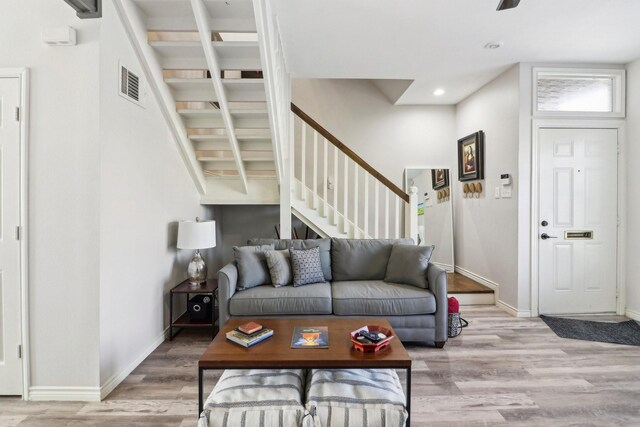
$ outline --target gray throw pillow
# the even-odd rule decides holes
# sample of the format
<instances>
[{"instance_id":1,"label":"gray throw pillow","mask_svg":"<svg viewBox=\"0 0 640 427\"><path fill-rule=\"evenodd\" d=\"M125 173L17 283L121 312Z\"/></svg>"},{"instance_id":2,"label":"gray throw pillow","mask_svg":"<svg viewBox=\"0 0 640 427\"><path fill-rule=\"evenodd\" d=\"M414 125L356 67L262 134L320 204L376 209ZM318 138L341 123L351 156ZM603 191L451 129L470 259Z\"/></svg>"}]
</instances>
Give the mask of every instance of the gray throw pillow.
<instances>
[{"instance_id":1,"label":"gray throw pillow","mask_svg":"<svg viewBox=\"0 0 640 427\"><path fill-rule=\"evenodd\" d=\"M313 247L315 248L299 250L291 248L290 253L293 275L293 286L295 287L310 284L323 282L325 281L320 260L320 251L318 247Z\"/></svg>"},{"instance_id":2,"label":"gray throw pillow","mask_svg":"<svg viewBox=\"0 0 640 427\"><path fill-rule=\"evenodd\" d=\"M269 271L264 252L274 250L274 245L262 245L258 246L253 246L233 247L234 255L238 270L238 290L243 290L261 285L271 284L271 280Z\"/></svg>"},{"instance_id":3,"label":"gray throw pillow","mask_svg":"<svg viewBox=\"0 0 640 427\"><path fill-rule=\"evenodd\" d=\"M272 285L275 287L280 287L292 284L292 271L290 259L290 254L288 250L274 250L272 251L268 251L264 253L265 255L270 274Z\"/></svg>"},{"instance_id":4,"label":"gray throw pillow","mask_svg":"<svg viewBox=\"0 0 640 427\"><path fill-rule=\"evenodd\" d=\"M388 282L406 284L426 289L428 288L426 273L431 256L435 246L415 246L395 244L392 248L389 260L387 266L386 275L383 281Z\"/></svg>"},{"instance_id":5,"label":"gray throw pillow","mask_svg":"<svg viewBox=\"0 0 640 427\"><path fill-rule=\"evenodd\" d=\"M309 249L316 246L320 248L320 257L325 281L332 281L331 253L331 247L332 243L330 238L318 239L308 239L304 240L298 239L275 239L256 238L248 240L247 245L255 245L274 244L276 250L288 249L292 248L297 249ZM385 275L383 271L382 276Z\"/></svg>"}]
</instances>

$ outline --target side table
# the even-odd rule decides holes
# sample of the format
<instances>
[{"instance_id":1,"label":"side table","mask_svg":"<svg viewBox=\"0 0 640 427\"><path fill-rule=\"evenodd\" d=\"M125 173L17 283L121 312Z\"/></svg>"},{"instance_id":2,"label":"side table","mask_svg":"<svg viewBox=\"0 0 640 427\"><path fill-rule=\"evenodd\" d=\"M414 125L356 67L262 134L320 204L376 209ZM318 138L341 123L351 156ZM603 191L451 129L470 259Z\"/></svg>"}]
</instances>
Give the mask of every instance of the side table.
<instances>
[{"instance_id":1,"label":"side table","mask_svg":"<svg viewBox=\"0 0 640 427\"><path fill-rule=\"evenodd\" d=\"M171 341L183 328L211 328L212 332L212 338L216 336L217 329L215 325L218 316L216 307L218 282L216 279L209 279L198 286L193 286L186 280L182 282L170 290L170 315L169 338ZM187 311L174 320L173 308L174 306L174 295L181 294L186 295L186 301L190 300L190 295L201 294L211 295L212 303L212 315L211 319L191 319ZM174 335L174 329L179 329Z\"/></svg>"}]
</instances>

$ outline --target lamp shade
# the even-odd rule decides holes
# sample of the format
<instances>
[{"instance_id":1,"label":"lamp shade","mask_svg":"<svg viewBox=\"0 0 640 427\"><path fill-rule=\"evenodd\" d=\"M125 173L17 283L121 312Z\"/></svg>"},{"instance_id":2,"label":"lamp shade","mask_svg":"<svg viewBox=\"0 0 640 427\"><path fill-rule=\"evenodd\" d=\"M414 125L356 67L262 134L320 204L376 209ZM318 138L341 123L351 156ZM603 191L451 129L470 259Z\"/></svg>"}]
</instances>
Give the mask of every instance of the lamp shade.
<instances>
[{"instance_id":1,"label":"lamp shade","mask_svg":"<svg viewBox=\"0 0 640 427\"><path fill-rule=\"evenodd\" d=\"M180 221L178 229L177 248L180 249L202 249L211 248L216 246L216 236L215 221Z\"/></svg>"}]
</instances>

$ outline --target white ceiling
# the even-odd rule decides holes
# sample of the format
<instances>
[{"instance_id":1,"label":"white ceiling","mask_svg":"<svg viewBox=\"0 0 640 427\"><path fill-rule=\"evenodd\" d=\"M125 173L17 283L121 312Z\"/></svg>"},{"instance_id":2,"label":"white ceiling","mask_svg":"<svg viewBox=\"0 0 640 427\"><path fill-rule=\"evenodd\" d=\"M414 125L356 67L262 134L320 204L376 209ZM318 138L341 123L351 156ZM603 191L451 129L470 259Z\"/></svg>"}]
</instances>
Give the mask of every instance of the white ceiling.
<instances>
[{"instance_id":1,"label":"white ceiling","mask_svg":"<svg viewBox=\"0 0 640 427\"><path fill-rule=\"evenodd\" d=\"M358 78L375 79L378 87L384 87L383 79L413 80L406 91L398 97L396 104L455 104L518 62L606 63L625 64L640 57L640 0L522 0L518 9L496 12L497 0L274 0L275 8L288 66L294 78ZM505 46L496 50L485 49L484 45L491 41L503 41ZM396 92L403 84L390 82L386 95ZM436 88L442 88L447 92L438 98L432 94Z\"/></svg>"}]
</instances>

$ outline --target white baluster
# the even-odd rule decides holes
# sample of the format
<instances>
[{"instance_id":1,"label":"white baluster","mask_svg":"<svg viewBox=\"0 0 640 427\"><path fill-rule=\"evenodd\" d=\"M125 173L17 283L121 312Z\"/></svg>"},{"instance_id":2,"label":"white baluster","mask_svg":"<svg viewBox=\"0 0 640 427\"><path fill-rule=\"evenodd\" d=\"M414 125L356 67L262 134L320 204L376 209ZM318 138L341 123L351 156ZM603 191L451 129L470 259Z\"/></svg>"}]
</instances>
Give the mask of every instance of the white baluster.
<instances>
[{"instance_id":1,"label":"white baluster","mask_svg":"<svg viewBox=\"0 0 640 427\"><path fill-rule=\"evenodd\" d=\"M344 174L343 197L343 233L348 234L349 227L348 224L348 193L349 195L348 186L348 166L349 158L345 153L344 158Z\"/></svg>"},{"instance_id":2,"label":"white baluster","mask_svg":"<svg viewBox=\"0 0 640 427\"><path fill-rule=\"evenodd\" d=\"M385 194L385 232L384 234L386 239L390 238L389 237L389 225L390 217L389 219L390 214L389 207L389 191L386 187L384 190Z\"/></svg>"},{"instance_id":3,"label":"white baluster","mask_svg":"<svg viewBox=\"0 0 640 427\"><path fill-rule=\"evenodd\" d=\"M399 203L399 198L397 195L394 197L395 203L394 201L395 207L395 238L400 238L400 224Z\"/></svg>"},{"instance_id":4,"label":"white baluster","mask_svg":"<svg viewBox=\"0 0 640 427\"><path fill-rule=\"evenodd\" d=\"M306 132L307 126L305 122L302 122L301 148L301 191L300 200L306 200Z\"/></svg>"},{"instance_id":5,"label":"white baluster","mask_svg":"<svg viewBox=\"0 0 640 427\"><path fill-rule=\"evenodd\" d=\"M363 238L368 238L369 234L369 187L368 183L369 179L369 173L365 171L364 176L364 202L363 206L364 212L363 210L364 220L363 229L364 233Z\"/></svg>"},{"instance_id":6,"label":"white baluster","mask_svg":"<svg viewBox=\"0 0 640 427\"><path fill-rule=\"evenodd\" d=\"M323 201L322 216L327 218L328 212L327 190L328 184L328 142L326 138L323 138L323 168L322 183L323 187L322 194Z\"/></svg>"},{"instance_id":7,"label":"white baluster","mask_svg":"<svg viewBox=\"0 0 640 427\"><path fill-rule=\"evenodd\" d=\"M359 228L358 226L359 222L358 220L359 214L359 166L356 162L354 165L354 198L353 196L354 204L354 217L353 221L354 225L354 238L359 238Z\"/></svg>"},{"instance_id":8,"label":"white baluster","mask_svg":"<svg viewBox=\"0 0 640 427\"><path fill-rule=\"evenodd\" d=\"M338 147L334 146L333 153L333 214L333 225L336 226L338 225L338 190L340 187L338 183L338 165L339 167L338 158Z\"/></svg>"},{"instance_id":9,"label":"white baluster","mask_svg":"<svg viewBox=\"0 0 640 427\"><path fill-rule=\"evenodd\" d=\"M314 130L313 147L313 164L312 187L312 208L317 211L318 207L318 132Z\"/></svg>"},{"instance_id":10,"label":"white baluster","mask_svg":"<svg viewBox=\"0 0 640 427\"><path fill-rule=\"evenodd\" d=\"M379 238L379 208L380 210L379 201L379 182L377 177L374 182L374 232L373 236L375 239Z\"/></svg>"}]
</instances>

